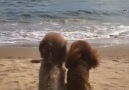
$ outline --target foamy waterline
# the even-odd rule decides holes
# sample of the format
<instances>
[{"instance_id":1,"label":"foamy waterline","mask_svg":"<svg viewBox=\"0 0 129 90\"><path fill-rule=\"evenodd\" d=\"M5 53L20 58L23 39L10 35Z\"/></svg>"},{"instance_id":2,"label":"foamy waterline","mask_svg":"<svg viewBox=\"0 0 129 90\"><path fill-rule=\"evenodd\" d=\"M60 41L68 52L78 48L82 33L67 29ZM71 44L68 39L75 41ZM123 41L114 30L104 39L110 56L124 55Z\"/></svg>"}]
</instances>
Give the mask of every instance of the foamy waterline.
<instances>
[{"instance_id":1,"label":"foamy waterline","mask_svg":"<svg viewBox=\"0 0 129 90\"><path fill-rule=\"evenodd\" d=\"M82 19L59 19L57 20L48 20L44 21L26 22L0 22L0 45L18 45L16 44L23 45L28 45L28 46L32 44L34 45L38 45L38 44L45 35L46 33L51 32L56 32L60 33L69 41L78 40L82 39L83 40L87 40L92 43L103 43L101 44L108 43L108 44L115 43L113 44L129 43L128 39L129 37L129 26L127 25L122 24L118 23L107 23L101 22L89 21Z\"/></svg>"}]
</instances>

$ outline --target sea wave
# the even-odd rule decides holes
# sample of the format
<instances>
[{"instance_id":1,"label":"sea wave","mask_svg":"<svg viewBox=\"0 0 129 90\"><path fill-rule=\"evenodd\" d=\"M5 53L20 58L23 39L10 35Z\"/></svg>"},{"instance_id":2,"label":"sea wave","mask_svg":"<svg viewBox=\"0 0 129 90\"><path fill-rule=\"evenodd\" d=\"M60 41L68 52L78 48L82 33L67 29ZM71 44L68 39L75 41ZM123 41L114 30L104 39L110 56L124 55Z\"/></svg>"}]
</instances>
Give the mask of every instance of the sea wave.
<instances>
[{"instance_id":1,"label":"sea wave","mask_svg":"<svg viewBox=\"0 0 129 90\"><path fill-rule=\"evenodd\" d=\"M116 40L116 43L123 43L122 39L123 40L124 38L124 42L127 43L129 42L127 38L129 38L129 26L119 23L109 23L94 21L89 21L82 19L61 19L53 20L49 19L51 20L38 21L25 23L21 22L0 22L0 45L9 44L16 44L21 43L19 44L32 43L36 43L40 42L40 40L44 37L46 33L51 32L57 32L62 34L66 39L70 41L73 40L78 40L82 39L83 40L87 40L96 42L96 41L93 40L101 40L105 39L106 41L103 41L103 42L107 43L105 42L111 43L107 40ZM99 44L100 42L100 41L98 42Z\"/></svg>"}]
</instances>

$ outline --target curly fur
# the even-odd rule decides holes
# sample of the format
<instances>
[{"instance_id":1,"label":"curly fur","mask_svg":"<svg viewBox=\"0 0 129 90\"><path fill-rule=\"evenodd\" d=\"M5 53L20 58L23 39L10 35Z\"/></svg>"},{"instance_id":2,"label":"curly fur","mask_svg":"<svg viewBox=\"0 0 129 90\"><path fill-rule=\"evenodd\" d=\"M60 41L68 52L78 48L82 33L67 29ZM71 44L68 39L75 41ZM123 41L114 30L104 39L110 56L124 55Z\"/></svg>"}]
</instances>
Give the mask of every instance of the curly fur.
<instances>
[{"instance_id":1,"label":"curly fur","mask_svg":"<svg viewBox=\"0 0 129 90\"><path fill-rule=\"evenodd\" d=\"M65 85L64 81L65 75L65 68L63 66L64 60L65 62L66 54L66 41L63 36L62 37L59 33L51 32L47 34L46 35L44 38L41 42L39 46L39 51L42 58L44 58L42 62L40 67L39 78L39 90L65 90Z\"/></svg>"},{"instance_id":2,"label":"curly fur","mask_svg":"<svg viewBox=\"0 0 129 90\"><path fill-rule=\"evenodd\" d=\"M85 41L81 40L79 40L75 42L71 45L70 50L68 54L68 57L66 61L66 67L68 68L67 77L67 90L91 90L91 87L89 81L89 70L92 68L96 68L99 64L98 56L96 51L94 50L93 49L89 43Z\"/></svg>"}]
</instances>

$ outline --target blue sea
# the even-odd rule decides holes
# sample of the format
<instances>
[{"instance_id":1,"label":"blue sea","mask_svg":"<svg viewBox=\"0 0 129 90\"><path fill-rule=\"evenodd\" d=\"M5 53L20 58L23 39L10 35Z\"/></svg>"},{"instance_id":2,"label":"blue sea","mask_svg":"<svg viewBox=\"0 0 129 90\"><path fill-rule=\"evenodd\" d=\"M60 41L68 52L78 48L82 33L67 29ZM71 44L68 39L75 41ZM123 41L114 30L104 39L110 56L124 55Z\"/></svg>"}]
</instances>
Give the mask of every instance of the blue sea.
<instances>
[{"instance_id":1,"label":"blue sea","mask_svg":"<svg viewBox=\"0 0 129 90\"><path fill-rule=\"evenodd\" d=\"M37 46L46 33L53 31L61 33L68 41L80 40L81 39L89 41L91 44L101 46L106 46L122 44L128 44L129 42L129 0L0 0L0 46L7 46L28 47L33 47Z\"/></svg>"}]
</instances>

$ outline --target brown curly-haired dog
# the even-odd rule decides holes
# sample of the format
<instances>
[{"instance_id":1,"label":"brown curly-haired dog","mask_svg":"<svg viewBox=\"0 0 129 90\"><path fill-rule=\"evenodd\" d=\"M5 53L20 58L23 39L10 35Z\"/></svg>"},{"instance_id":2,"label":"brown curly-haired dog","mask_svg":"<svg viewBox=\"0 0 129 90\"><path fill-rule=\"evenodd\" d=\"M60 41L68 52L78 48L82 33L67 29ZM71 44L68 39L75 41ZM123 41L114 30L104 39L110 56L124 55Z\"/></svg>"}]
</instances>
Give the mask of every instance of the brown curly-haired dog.
<instances>
[{"instance_id":1,"label":"brown curly-haired dog","mask_svg":"<svg viewBox=\"0 0 129 90\"><path fill-rule=\"evenodd\" d=\"M51 32L47 34L46 35L44 38L41 42L39 46L39 50L42 58L44 58L42 62L41 63L39 75L39 90L64 90L65 88L64 77L65 79L65 70L63 66L63 64L66 58L66 52L67 54L66 47L66 41L63 36L62 37L59 33L53 32Z\"/></svg>"},{"instance_id":2,"label":"brown curly-haired dog","mask_svg":"<svg viewBox=\"0 0 129 90\"><path fill-rule=\"evenodd\" d=\"M68 54L68 57L66 61L66 67L68 68L67 77L67 90L91 90L91 87L89 81L89 70L92 68L96 68L99 64L98 56L95 50L92 49L88 42L81 40L79 40L73 43L72 44L70 48L70 50Z\"/></svg>"}]
</instances>

